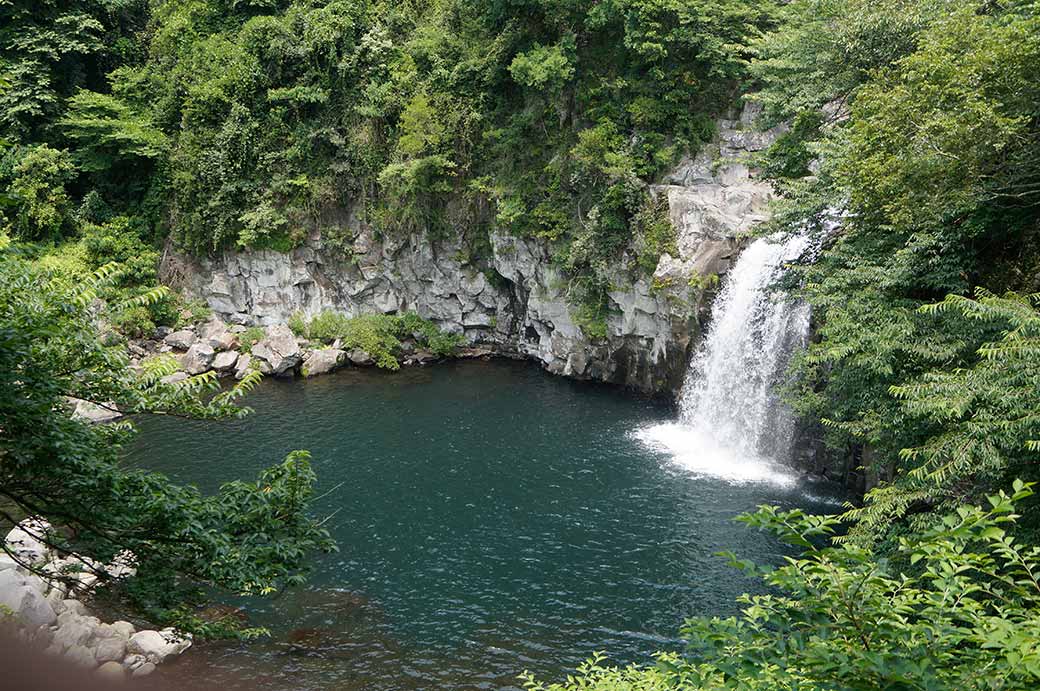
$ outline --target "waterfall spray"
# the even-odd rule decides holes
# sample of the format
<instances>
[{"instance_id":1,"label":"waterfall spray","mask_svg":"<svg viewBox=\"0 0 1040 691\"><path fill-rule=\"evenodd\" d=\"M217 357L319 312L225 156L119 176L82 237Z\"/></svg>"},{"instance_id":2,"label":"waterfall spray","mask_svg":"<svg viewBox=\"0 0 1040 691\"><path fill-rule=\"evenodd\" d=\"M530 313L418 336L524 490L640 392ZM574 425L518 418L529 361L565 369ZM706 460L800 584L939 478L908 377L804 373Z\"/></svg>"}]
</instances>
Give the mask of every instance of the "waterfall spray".
<instances>
[{"instance_id":1,"label":"waterfall spray","mask_svg":"<svg viewBox=\"0 0 1040 691\"><path fill-rule=\"evenodd\" d=\"M681 396L679 422L646 428L635 433L641 440L672 455L675 461L691 471L738 481L763 481L789 485L794 479L785 468L790 456L795 424L794 414L779 400L778 394L791 354L807 342L810 315L808 306L773 288L786 263L797 258L807 249L808 239L795 236L781 243L759 238L742 252L713 304L710 328L688 371Z\"/></svg>"}]
</instances>

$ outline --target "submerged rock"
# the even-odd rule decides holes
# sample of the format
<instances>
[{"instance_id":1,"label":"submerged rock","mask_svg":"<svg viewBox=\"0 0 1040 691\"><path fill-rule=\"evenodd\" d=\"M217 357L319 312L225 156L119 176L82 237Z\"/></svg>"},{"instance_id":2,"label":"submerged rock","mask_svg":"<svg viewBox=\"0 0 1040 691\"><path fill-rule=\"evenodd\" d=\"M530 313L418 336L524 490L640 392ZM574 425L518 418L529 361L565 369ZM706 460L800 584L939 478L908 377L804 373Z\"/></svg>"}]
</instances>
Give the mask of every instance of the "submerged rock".
<instances>
[{"instance_id":1,"label":"submerged rock","mask_svg":"<svg viewBox=\"0 0 1040 691\"><path fill-rule=\"evenodd\" d=\"M156 665L149 661L136 668L132 673L132 677L136 678L148 676L156 670Z\"/></svg>"},{"instance_id":2,"label":"submerged rock","mask_svg":"<svg viewBox=\"0 0 1040 691\"><path fill-rule=\"evenodd\" d=\"M120 682L125 679L126 674L122 665L116 661L106 661L97 670L97 675L102 679L106 681Z\"/></svg>"}]
</instances>

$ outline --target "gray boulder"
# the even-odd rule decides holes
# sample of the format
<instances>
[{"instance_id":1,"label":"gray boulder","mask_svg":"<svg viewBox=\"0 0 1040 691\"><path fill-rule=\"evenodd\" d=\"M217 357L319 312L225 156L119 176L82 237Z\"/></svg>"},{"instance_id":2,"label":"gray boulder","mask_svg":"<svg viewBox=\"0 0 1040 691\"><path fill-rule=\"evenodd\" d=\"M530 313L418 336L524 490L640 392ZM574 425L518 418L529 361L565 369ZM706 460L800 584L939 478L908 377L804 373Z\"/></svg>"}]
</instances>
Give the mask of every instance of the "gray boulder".
<instances>
[{"instance_id":1,"label":"gray boulder","mask_svg":"<svg viewBox=\"0 0 1040 691\"><path fill-rule=\"evenodd\" d=\"M135 678L151 675L156 669L156 665L151 662L147 662L134 669L131 676Z\"/></svg>"},{"instance_id":2,"label":"gray boulder","mask_svg":"<svg viewBox=\"0 0 1040 691\"><path fill-rule=\"evenodd\" d=\"M227 351L234 350L238 345L238 337L229 332L224 332L222 335L209 341L210 345L219 351Z\"/></svg>"},{"instance_id":3,"label":"gray boulder","mask_svg":"<svg viewBox=\"0 0 1040 691\"><path fill-rule=\"evenodd\" d=\"M243 379L250 370L252 363L252 358L250 354L246 353L242 353L238 355L235 367L235 378L239 380Z\"/></svg>"},{"instance_id":4,"label":"gray boulder","mask_svg":"<svg viewBox=\"0 0 1040 691\"><path fill-rule=\"evenodd\" d=\"M122 660L126 653L127 641L118 637L106 638L99 640L94 650L94 656L98 663L103 663L112 661L117 662Z\"/></svg>"},{"instance_id":5,"label":"gray boulder","mask_svg":"<svg viewBox=\"0 0 1040 691\"><path fill-rule=\"evenodd\" d=\"M138 632L131 636L127 644L127 650L128 654L143 655L150 663L159 664L169 657L180 655L191 646L192 642L190 638L184 637L179 635L171 629L165 629L161 631L148 630Z\"/></svg>"},{"instance_id":6,"label":"gray boulder","mask_svg":"<svg viewBox=\"0 0 1040 691\"><path fill-rule=\"evenodd\" d=\"M342 350L334 349L319 349L311 352L304 361L301 370L304 377L316 376L329 373L342 365L346 357L346 353Z\"/></svg>"},{"instance_id":7,"label":"gray boulder","mask_svg":"<svg viewBox=\"0 0 1040 691\"><path fill-rule=\"evenodd\" d=\"M117 410L114 402L106 402L103 406L87 401L80 400L76 402L72 415L74 419L85 421L92 424L100 424L112 421L122 417L122 413Z\"/></svg>"},{"instance_id":8,"label":"gray boulder","mask_svg":"<svg viewBox=\"0 0 1040 691\"><path fill-rule=\"evenodd\" d=\"M97 663L92 650L82 645L76 645L66 650L64 654L64 659L78 666L89 668L95 667Z\"/></svg>"},{"instance_id":9,"label":"gray boulder","mask_svg":"<svg viewBox=\"0 0 1040 691\"><path fill-rule=\"evenodd\" d=\"M236 340L236 336L230 332L227 325L222 321L214 317L200 328L200 340L206 343L216 351L230 350L234 347Z\"/></svg>"},{"instance_id":10,"label":"gray boulder","mask_svg":"<svg viewBox=\"0 0 1040 691\"><path fill-rule=\"evenodd\" d=\"M190 330L186 329L174 332L166 336L163 340L165 344L180 350L188 350L196 341L196 335Z\"/></svg>"},{"instance_id":11,"label":"gray boulder","mask_svg":"<svg viewBox=\"0 0 1040 691\"><path fill-rule=\"evenodd\" d=\"M226 350L217 354L213 360L212 365L212 369L218 372L228 372L234 369L239 358L239 353L232 351Z\"/></svg>"},{"instance_id":12,"label":"gray boulder","mask_svg":"<svg viewBox=\"0 0 1040 691\"><path fill-rule=\"evenodd\" d=\"M122 664L123 664L124 669L131 672L143 665L147 662L147 658L139 654L129 654L124 659Z\"/></svg>"},{"instance_id":13,"label":"gray boulder","mask_svg":"<svg viewBox=\"0 0 1040 691\"><path fill-rule=\"evenodd\" d=\"M259 359L261 370L266 374L282 375L288 373L302 362L302 353L294 335L287 325L276 325L268 329L267 336L252 347L251 352L253 357Z\"/></svg>"},{"instance_id":14,"label":"gray boulder","mask_svg":"<svg viewBox=\"0 0 1040 691\"><path fill-rule=\"evenodd\" d=\"M209 369L215 358L215 352L213 348L207 344L199 342L191 346L183 358L183 366L186 372L193 375L201 374Z\"/></svg>"},{"instance_id":15,"label":"gray boulder","mask_svg":"<svg viewBox=\"0 0 1040 691\"><path fill-rule=\"evenodd\" d=\"M350 352L348 357L353 364L359 366L371 366L375 364L375 360L366 351L359 349L355 349Z\"/></svg>"},{"instance_id":16,"label":"gray boulder","mask_svg":"<svg viewBox=\"0 0 1040 691\"><path fill-rule=\"evenodd\" d=\"M97 627L95 625L96 620L92 617L82 616L67 610L57 617L57 629L54 633L53 641L55 646L62 651L70 649L76 646L85 646L94 638Z\"/></svg>"},{"instance_id":17,"label":"gray boulder","mask_svg":"<svg viewBox=\"0 0 1040 691\"><path fill-rule=\"evenodd\" d=\"M0 570L0 605L10 611L26 631L34 632L42 627L49 626L58 619L52 607L41 592L26 578L13 569Z\"/></svg>"},{"instance_id":18,"label":"gray boulder","mask_svg":"<svg viewBox=\"0 0 1040 691\"><path fill-rule=\"evenodd\" d=\"M7 551L19 560L26 563L33 564L46 560L50 554L50 549L40 538L44 537L51 528L50 524L42 519L30 518L21 522L6 535L5 544Z\"/></svg>"},{"instance_id":19,"label":"gray boulder","mask_svg":"<svg viewBox=\"0 0 1040 691\"><path fill-rule=\"evenodd\" d=\"M117 633L119 637L128 640L136 631L134 626L128 622L120 620L115 622L110 625Z\"/></svg>"}]
</instances>

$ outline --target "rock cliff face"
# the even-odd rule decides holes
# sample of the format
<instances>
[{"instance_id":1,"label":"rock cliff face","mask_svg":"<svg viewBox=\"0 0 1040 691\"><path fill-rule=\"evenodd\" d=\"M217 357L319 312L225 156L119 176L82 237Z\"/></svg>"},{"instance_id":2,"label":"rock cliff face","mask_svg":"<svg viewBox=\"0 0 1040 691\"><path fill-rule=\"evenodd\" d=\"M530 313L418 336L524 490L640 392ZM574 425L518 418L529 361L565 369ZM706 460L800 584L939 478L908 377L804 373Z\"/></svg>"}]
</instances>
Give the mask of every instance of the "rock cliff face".
<instances>
[{"instance_id":1,"label":"rock cliff face","mask_svg":"<svg viewBox=\"0 0 1040 691\"><path fill-rule=\"evenodd\" d=\"M427 237L379 238L370 227L354 222L353 242L346 252L329 250L317 234L288 255L268 250L229 252L210 258L191 258L168 249L160 269L165 282L206 301L218 316L233 323L268 325L286 322L294 312L310 315L329 309L352 315L413 310L446 330L465 334L469 342L492 347L499 353L535 359L551 372L577 378L612 382L647 392L674 392L681 386L690 348L698 340L715 277L725 273L740 245L740 237L765 217L770 190L743 161L746 154L766 147L778 133L752 130L756 111L747 106L738 118L720 121L720 139L693 158L686 158L651 192L666 199L677 234L678 257L662 256L653 278L632 278L622 265L617 268L606 338L592 338L580 328L565 293L567 283L550 261L548 248L538 240L493 234L491 257L471 262L458 239L430 241Z\"/></svg>"}]
</instances>

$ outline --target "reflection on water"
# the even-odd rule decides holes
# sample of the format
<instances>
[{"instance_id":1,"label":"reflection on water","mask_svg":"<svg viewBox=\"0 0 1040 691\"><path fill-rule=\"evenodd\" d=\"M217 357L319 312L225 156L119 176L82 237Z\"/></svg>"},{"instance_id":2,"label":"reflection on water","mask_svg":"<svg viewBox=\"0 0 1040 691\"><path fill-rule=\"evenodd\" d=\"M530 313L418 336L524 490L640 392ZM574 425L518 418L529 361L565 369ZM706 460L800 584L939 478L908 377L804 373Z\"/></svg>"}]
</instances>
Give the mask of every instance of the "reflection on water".
<instances>
[{"instance_id":1,"label":"reflection on water","mask_svg":"<svg viewBox=\"0 0 1040 691\"><path fill-rule=\"evenodd\" d=\"M673 409L609 389L550 377L533 366L507 362L469 362L392 373L352 370L310 381L269 381L249 401L256 414L223 424L157 418L146 420L129 460L212 491L223 481L252 474L296 448L311 449L323 492L341 485L317 503L342 551L319 559L309 584L272 600L244 602L252 623L270 628L273 636L259 642L204 644L160 672L188 688L337 689L515 689L517 674L527 668L547 680L558 679L596 650L608 650L616 663L644 660L657 649L681 649L676 634L685 616L734 613L734 597L755 586L714 555L725 548L760 561L777 561L781 547L766 535L739 527L731 518L764 502L815 509L794 477L774 468L775 481L747 481L756 462L728 474L690 449L689 466L716 468L716 472L684 472L662 436L656 443L648 430L667 429Z\"/></svg>"}]
</instances>

